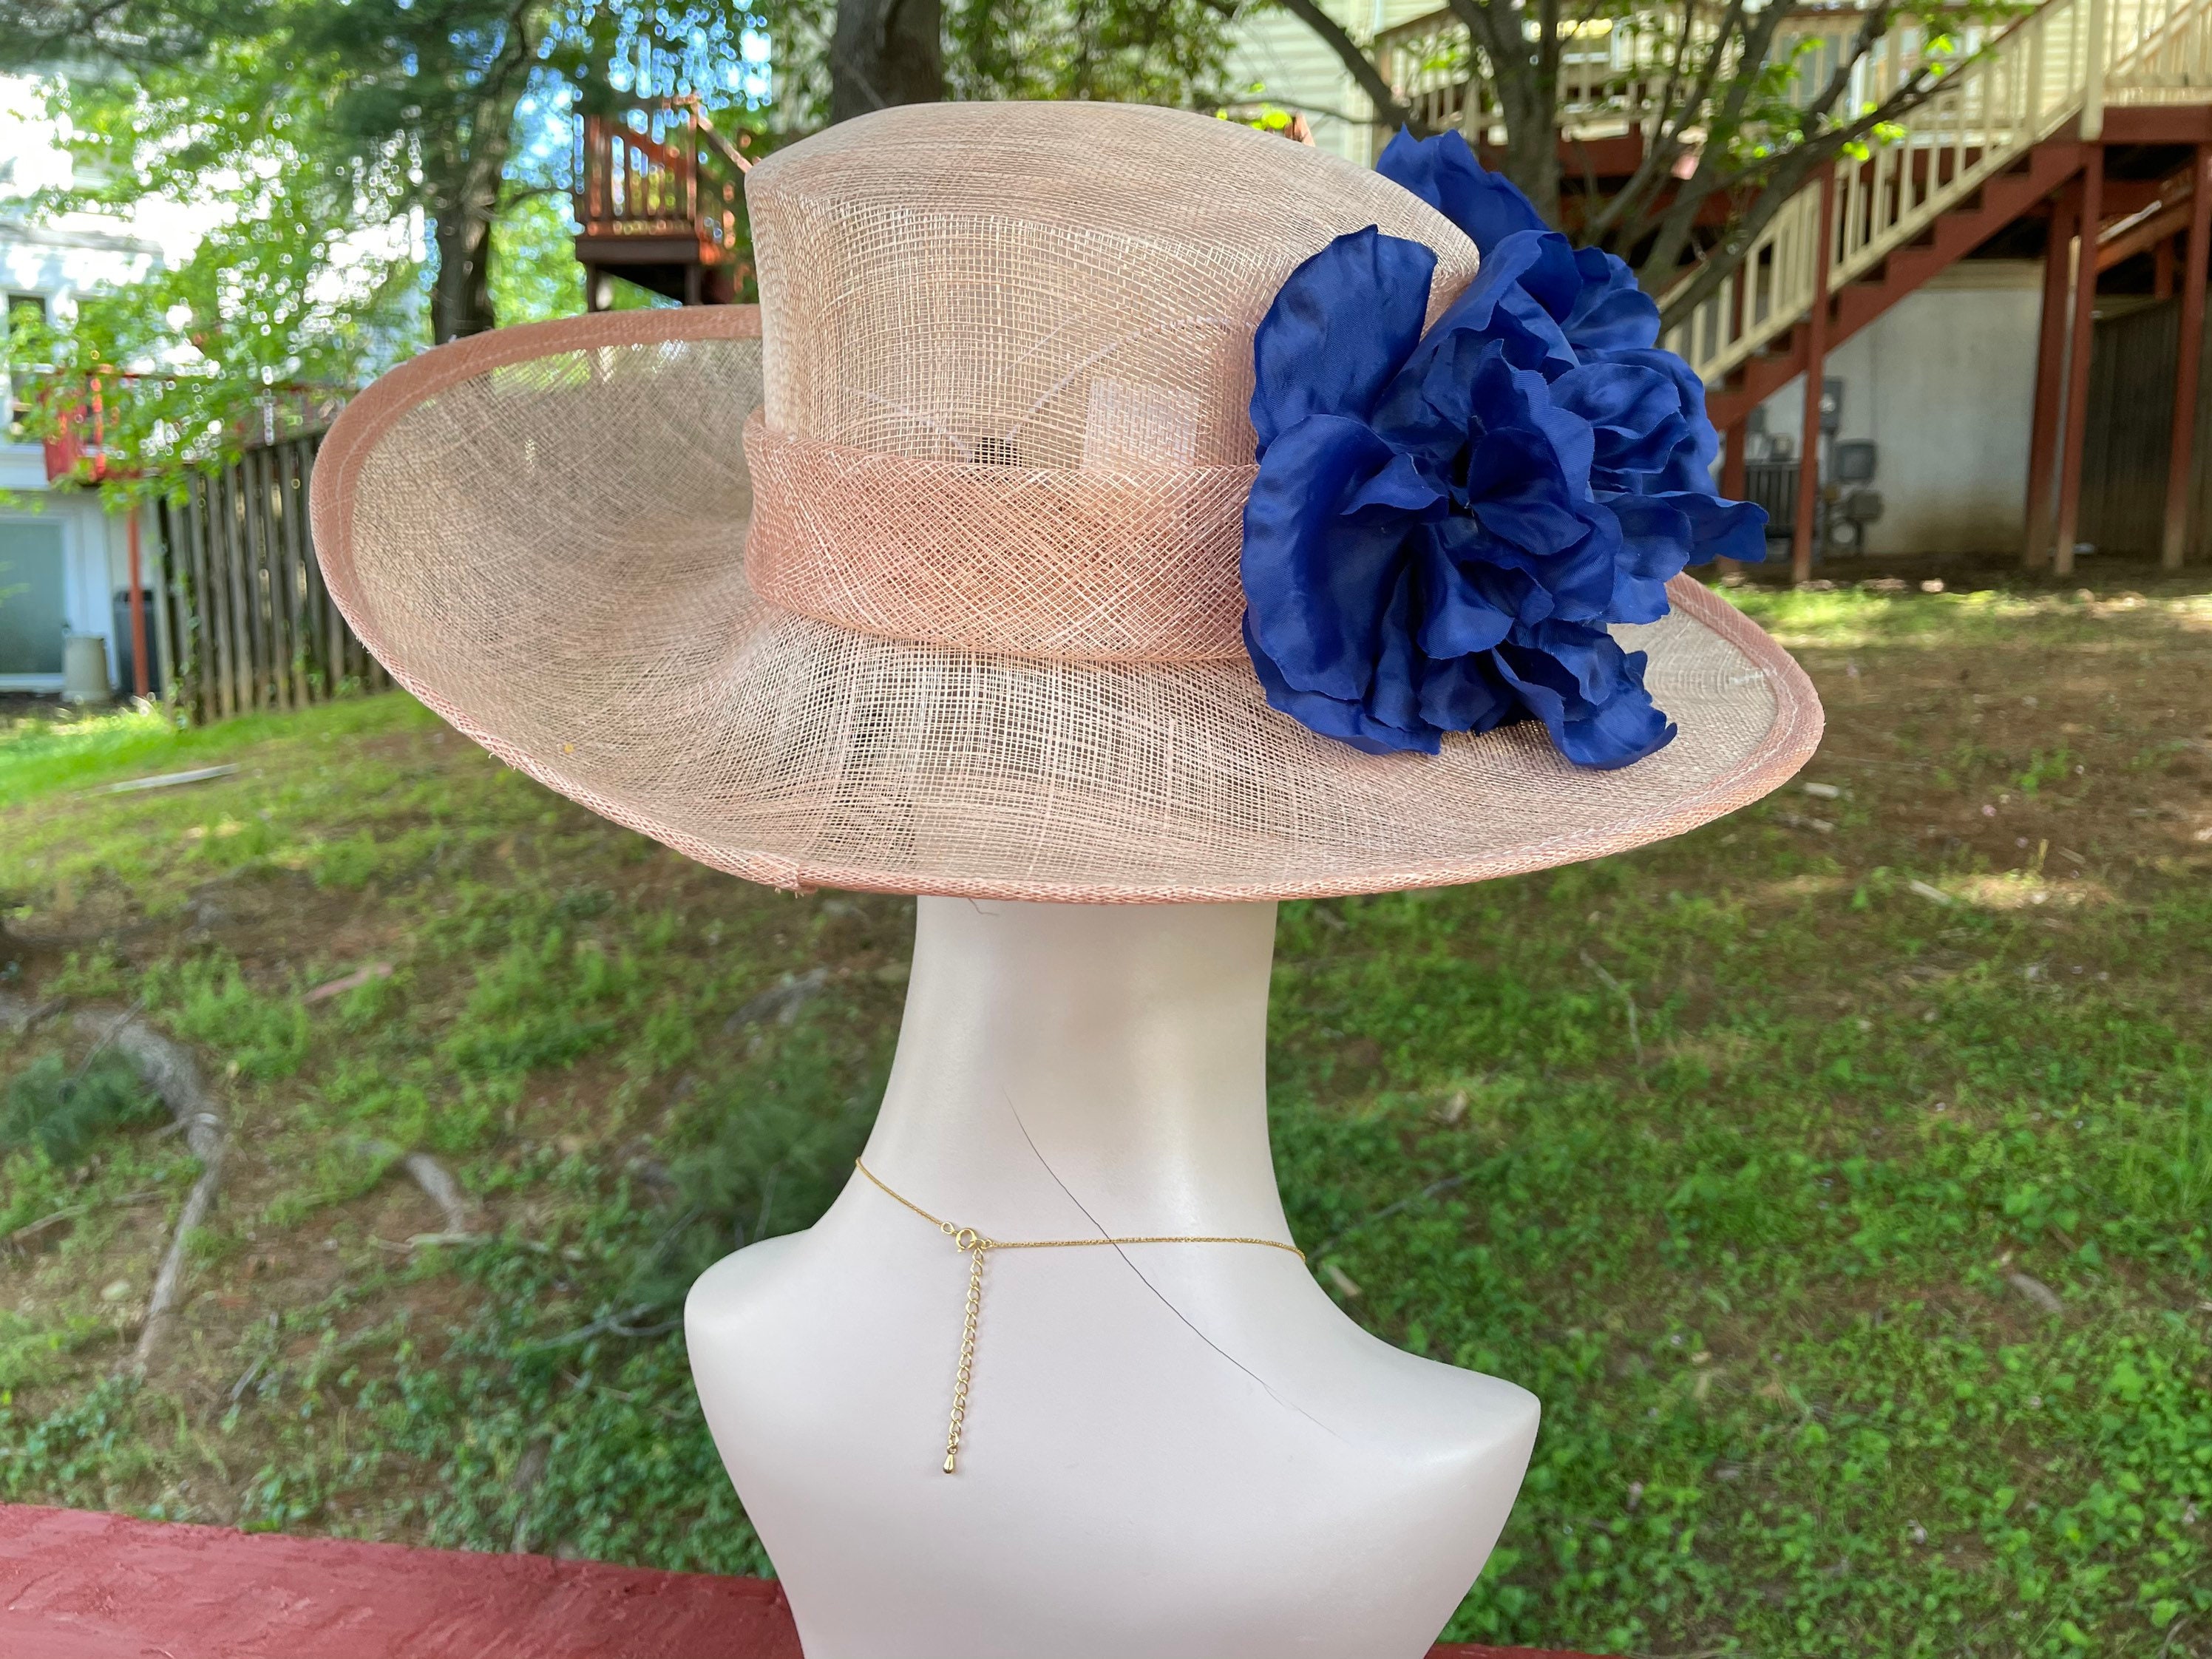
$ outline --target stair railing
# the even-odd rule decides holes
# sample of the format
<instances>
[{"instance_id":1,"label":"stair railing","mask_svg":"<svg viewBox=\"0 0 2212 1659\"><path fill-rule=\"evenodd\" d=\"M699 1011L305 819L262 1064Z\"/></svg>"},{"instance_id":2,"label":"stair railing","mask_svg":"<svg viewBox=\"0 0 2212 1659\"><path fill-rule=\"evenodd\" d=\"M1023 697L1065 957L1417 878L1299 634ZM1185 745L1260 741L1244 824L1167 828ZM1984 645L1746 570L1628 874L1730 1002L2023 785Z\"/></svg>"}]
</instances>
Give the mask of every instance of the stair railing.
<instances>
[{"instance_id":1,"label":"stair railing","mask_svg":"<svg viewBox=\"0 0 2212 1659\"><path fill-rule=\"evenodd\" d=\"M1431 132L1457 130L1480 143L1504 143L1503 113L1464 21L1448 8L1439 8L1377 32L1371 45L1375 58L1416 126ZM1650 115L1652 82L1662 76L1672 38L1645 34L1630 20L1597 20L1569 33L1561 42L1558 107L1561 133L1570 138L1586 139L1626 133ZM1692 21L1698 40L1709 38L1715 24L1702 8Z\"/></svg>"},{"instance_id":2,"label":"stair railing","mask_svg":"<svg viewBox=\"0 0 2212 1659\"><path fill-rule=\"evenodd\" d=\"M2107 55L2106 92L2109 101L2124 105L2206 101L2212 85L2212 4L2197 0L2114 0Z\"/></svg>"},{"instance_id":3,"label":"stair railing","mask_svg":"<svg viewBox=\"0 0 2212 1659\"><path fill-rule=\"evenodd\" d=\"M1830 293L1864 276L2046 138L2080 117L2085 137L2098 136L2104 105L2203 100L2212 82L2212 0L2052 0L1986 45L1964 40L1965 59L1905 120L1904 136L1838 164L1832 220L1809 236L1807 222L1818 219L1819 182L1804 185L1755 238L1739 270L1668 335L1668 340L1711 386L1792 327L1808 310L1816 290L1817 259L1826 258ZM1867 64L1862 100L1878 104L1917 69L1921 35L1902 29L1887 37Z\"/></svg>"},{"instance_id":4,"label":"stair railing","mask_svg":"<svg viewBox=\"0 0 2212 1659\"><path fill-rule=\"evenodd\" d=\"M1712 385L1794 325L1808 311L1818 289L1818 262L1826 259L1830 293L1865 274L2066 123L2081 105L2094 27L2106 0L2053 0L1983 48L1971 38L1960 42L1966 61L1942 76L1936 92L1909 115L1904 135L1838 161L1832 220L1820 225L1818 179L1801 188L1755 238L1739 269L1668 335L1668 342ZM1865 64L1863 103L1879 104L1921 69L1925 40L1917 29L1900 29L1884 39Z\"/></svg>"},{"instance_id":5,"label":"stair railing","mask_svg":"<svg viewBox=\"0 0 2212 1659\"><path fill-rule=\"evenodd\" d=\"M1962 31L1934 93L1900 122L1902 131L1837 162L1832 218L1821 224L1820 180L1808 181L1762 227L1729 278L1668 334L1668 341L1712 385L1787 332L1810 308L1824 259L1830 293L1863 277L2079 116L2083 137L2098 137L2106 105L2205 100L2212 86L2212 0L2051 0L1990 39ZM1496 142L1498 113L1481 79L1464 23L1442 9L1377 33L1376 50L1396 93L1424 125ZM1612 26L1609 64L1586 51L1562 77L1561 130L1574 137L1634 126L1648 103L1639 62L1648 49L1632 18ZM1847 102L1851 108L1878 107L1924 67L1932 40L1925 25L1911 21L1890 32L1856 68Z\"/></svg>"}]
</instances>

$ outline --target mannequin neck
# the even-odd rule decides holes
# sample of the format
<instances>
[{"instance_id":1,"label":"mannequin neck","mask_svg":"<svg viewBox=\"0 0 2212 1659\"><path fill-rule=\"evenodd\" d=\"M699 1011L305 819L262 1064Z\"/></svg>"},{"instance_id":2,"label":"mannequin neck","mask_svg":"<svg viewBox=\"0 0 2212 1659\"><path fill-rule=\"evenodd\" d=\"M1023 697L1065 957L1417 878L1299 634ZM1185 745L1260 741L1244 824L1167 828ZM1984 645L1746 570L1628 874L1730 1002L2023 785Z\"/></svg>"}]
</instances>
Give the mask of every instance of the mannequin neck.
<instances>
[{"instance_id":1,"label":"mannequin neck","mask_svg":"<svg viewBox=\"0 0 2212 1659\"><path fill-rule=\"evenodd\" d=\"M886 1095L865 1155L871 1170L926 1210L1007 1238L1189 1231L1287 1237L1267 1140L1264 1048L1275 905L1067 905L923 897L919 899L915 955L902 1030Z\"/></svg>"}]
</instances>

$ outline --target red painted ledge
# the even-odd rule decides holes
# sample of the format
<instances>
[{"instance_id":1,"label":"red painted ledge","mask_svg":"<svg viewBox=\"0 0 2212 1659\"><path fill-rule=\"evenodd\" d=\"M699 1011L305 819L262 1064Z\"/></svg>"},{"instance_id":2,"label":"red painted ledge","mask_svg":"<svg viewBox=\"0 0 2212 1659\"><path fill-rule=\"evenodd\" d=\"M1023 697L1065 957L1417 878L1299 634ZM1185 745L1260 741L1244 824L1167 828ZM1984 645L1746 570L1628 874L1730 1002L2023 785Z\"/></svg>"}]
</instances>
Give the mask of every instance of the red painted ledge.
<instances>
[{"instance_id":1,"label":"red painted ledge","mask_svg":"<svg viewBox=\"0 0 2212 1659\"><path fill-rule=\"evenodd\" d=\"M0 1506L0 1652L11 1659L802 1659L780 1587L757 1579L662 1572L587 1562L267 1534L27 1506ZM1529 1650L1439 1645L1430 1659L1576 1659Z\"/></svg>"}]
</instances>

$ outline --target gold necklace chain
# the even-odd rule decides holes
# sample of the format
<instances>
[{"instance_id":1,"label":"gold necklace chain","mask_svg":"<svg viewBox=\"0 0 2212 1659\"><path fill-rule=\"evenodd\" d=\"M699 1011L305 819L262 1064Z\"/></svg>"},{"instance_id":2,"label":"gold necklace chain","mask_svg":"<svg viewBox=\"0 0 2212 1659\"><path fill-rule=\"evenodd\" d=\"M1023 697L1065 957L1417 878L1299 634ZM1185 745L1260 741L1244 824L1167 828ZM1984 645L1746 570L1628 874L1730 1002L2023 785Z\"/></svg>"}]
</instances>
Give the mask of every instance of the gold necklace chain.
<instances>
[{"instance_id":1,"label":"gold necklace chain","mask_svg":"<svg viewBox=\"0 0 2212 1659\"><path fill-rule=\"evenodd\" d=\"M955 1474L968 1404L981 1296L983 1266L987 1254L994 1250L1105 1247L1160 1243L1238 1244L1269 1248L1290 1253L1304 1261L1304 1253L1287 1243L1255 1237L1158 1235L1017 1241L993 1239L969 1227L959 1226L931 1213L885 1183L856 1158L855 1168L873 1186L951 1239L957 1252L970 1259L959 1360L956 1370L943 1472Z\"/></svg>"}]
</instances>

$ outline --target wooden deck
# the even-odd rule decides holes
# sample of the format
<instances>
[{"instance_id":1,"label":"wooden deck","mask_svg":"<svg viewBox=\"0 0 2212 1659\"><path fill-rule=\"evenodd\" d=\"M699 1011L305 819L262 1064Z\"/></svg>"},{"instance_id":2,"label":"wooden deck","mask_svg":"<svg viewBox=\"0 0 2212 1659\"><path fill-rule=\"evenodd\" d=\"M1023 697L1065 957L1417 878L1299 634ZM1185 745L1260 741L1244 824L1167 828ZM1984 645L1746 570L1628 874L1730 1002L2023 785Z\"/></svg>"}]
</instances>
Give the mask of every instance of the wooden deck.
<instances>
[{"instance_id":1,"label":"wooden deck","mask_svg":"<svg viewBox=\"0 0 2212 1659\"><path fill-rule=\"evenodd\" d=\"M763 1580L652 1571L586 1562L264 1534L35 1507L0 1505L0 1654L9 1659L802 1659L781 1588ZM1439 1645L1430 1659L1577 1659L1531 1650Z\"/></svg>"},{"instance_id":2,"label":"wooden deck","mask_svg":"<svg viewBox=\"0 0 2212 1659\"><path fill-rule=\"evenodd\" d=\"M750 136L740 133L734 143L716 128L696 98L665 99L630 112L585 114L580 122L574 210L580 228L574 252L585 270L587 310L604 307L605 279L617 276L685 305L733 303L742 295L751 269L739 219L744 178L751 163L741 149Z\"/></svg>"}]
</instances>

